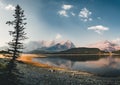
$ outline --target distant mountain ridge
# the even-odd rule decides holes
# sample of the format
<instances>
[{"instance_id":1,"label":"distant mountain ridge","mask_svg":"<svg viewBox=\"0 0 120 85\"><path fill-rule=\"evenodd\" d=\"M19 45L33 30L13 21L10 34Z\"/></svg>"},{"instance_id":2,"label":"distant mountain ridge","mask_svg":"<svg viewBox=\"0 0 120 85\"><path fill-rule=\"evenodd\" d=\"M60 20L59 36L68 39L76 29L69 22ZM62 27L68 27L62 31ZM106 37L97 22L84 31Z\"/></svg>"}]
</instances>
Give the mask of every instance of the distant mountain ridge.
<instances>
[{"instance_id":1,"label":"distant mountain ridge","mask_svg":"<svg viewBox=\"0 0 120 85\"><path fill-rule=\"evenodd\" d=\"M40 51L44 52L42 51L47 52L55 52L67 50L73 48L75 48L75 46L71 41L67 40L65 41L58 41L60 42L56 41L32 41L27 44L26 45L26 49L24 51L26 52L33 51L37 50L35 51Z\"/></svg>"},{"instance_id":2,"label":"distant mountain ridge","mask_svg":"<svg viewBox=\"0 0 120 85\"><path fill-rule=\"evenodd\" d=\"M111 52L115 51L120 50L120 45L116 43L111 41L106 40L104 41L99 42L92 44L91 44L86 47L93 48L99 48L99 49L107 52Z\"/></svg>"},{"instance_id":3,"label":"distant mountain ridge","mask_svg":"<svg viewBox=\"0 0 120 85\"><path fill-rule=\"evenodd\" d=\"M70 41L65 41L67 42L57 43L57 44L46 49L47 50L55 52L67 50L73 48L75 48L75 45Z\"/></svg>"},{"instance_id":4,"label":"distant mountain ridge","mask_svg":"<svg viewBox=\"0 0 120 85\"><path fill-rule=\"evenodd\" d=\"M25 49L23 49L23 52L29 52L33 51L39 53L39 52L42 53L51 52L55 52L64 51L72 48L76 48L77 47L73 44L75 43L73 43L69 40L61 41L57 41L53 40L49 41L41 40L43 41L30 41L30 42L25 44L24 47L25 45ZM117 43L112 41L104 40L106 41L101 41L96 43L90 44L87 46L85 47L88 48L97 48L101 50L101 51L110 52L119 51L120 49L120 44L118 41ZM5 50L9 47L6 46L2 46L4 47L0 47L0 51ZM79 48L81 48L80 46Z\"/></svg>"}]
</instances>

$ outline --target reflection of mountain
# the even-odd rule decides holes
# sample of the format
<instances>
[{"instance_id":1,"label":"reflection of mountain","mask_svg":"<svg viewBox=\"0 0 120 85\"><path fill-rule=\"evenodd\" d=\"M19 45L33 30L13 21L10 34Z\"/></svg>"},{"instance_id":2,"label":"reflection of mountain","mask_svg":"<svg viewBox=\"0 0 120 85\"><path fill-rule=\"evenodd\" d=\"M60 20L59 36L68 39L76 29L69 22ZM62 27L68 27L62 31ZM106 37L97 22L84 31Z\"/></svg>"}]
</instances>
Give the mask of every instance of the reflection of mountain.
<instances>
[{"instance_id":1,"label":"reflection of mountain","mask_svg":"<svg viewBox=\"0 0 120 85\"><path fill-rule=\"evenodd\" d=\"M109 52L113 51L118 50L120 49L120 47L117 43L108 41L106 40L107 41L103 41L92 44L88 45L88 47L93 48L99 48L101 50L108 51L106 52L111 51Z\"/></svg>"},{"instance_id":2,"label":"reflection of mountain","mask_svg":"<svg viewBox=\"0 0 120 85\"><path fill-rule=\"evenodd\" d=\"M91 73L102 76L113 77L120 76L120 60L119 56L118 58L114 56L115 57L110 56L102 57L101 59L101 57L98 59L94 58L96 59L93 58L92 60L87 59L89 58L87 56L85 61L81 59L85 58L85 56L77 56L71 57L67 56L63 57L59 56L60 57L53 57L37 58L33 59L33 61L35 61L46 64L51 66L55 66L59 67L66 68L74 70L90 72ZM93 56L88 56L91 57ZM78 60L79 59L81 60Z\"/></svg>"},{"instance_id":3,"label":"reflection of mountain","mask_svg":"<svg viewBox=\"0 0 120 85\"><path fill-rule=\"evenodd\" d=\"M46 58L36 58L32 60L35 61L45 64L52 66L60 67L65 68L69 68L69 70L72 66L73 64L74 63L69 60L66 60L58 57L54 58L48 58L50 57Z\"/></svg>"},{"instance_id":4,"label":"reflection of mountain","mask_svg":"<svg viewBox=\"0 0 120 85\"><path fill-rule=\"evenodd\" d=\"M120 68L116 65L119 65L120 61L120 59L119 58L115 58L111 56L107 56L109 57L98 59L100 60L94 61L92 61L86 62L94 66L95 67L107 67L116 68ZM119 61L118 62L118 60L119 60Z\"/></svg>"},{"instance_id":5,"label":"reflection of mountain","mask_svg":"<svg viewBox=\"0 0 120 85\"><path fill-rule=\"evenodd\" d=\"M27 44L26 45L26 49L25 50L26 52L30 51L34 51L35 53L35 51L40 52L54 52L63 51L68 49L75 48L75 46L71 41L67 40L68 41L62 41L58 42L54 41L42 41L38 42L34 41L35 42L30 42Z\"/></svg>"}]
</instances>

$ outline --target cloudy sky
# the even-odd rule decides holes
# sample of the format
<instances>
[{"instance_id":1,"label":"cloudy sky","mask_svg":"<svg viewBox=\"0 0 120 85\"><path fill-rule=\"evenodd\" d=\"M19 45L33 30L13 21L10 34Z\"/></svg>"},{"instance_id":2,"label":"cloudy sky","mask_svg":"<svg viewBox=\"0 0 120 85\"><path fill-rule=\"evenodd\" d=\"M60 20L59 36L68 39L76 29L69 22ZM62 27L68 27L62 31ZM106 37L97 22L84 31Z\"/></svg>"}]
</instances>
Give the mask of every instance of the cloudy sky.
<instances>
[{"instance_id":1,"label":"cloudy sky","mask_svg":"<svg viewBox=\"0 0 120 85\"><path fill-rule=\"evenodd\" d=\"M0 0L0 46L6 45L7 42L11 40L11 38L9 35L8 31L13 29L12 26L5 25L6 21L13 20L12 13L13 15L15 7L18 3L25 11L25 14L27 19L27 23L26 30L25 30L28 34L29 39L25 41L27 42L35 40L35 41L42 40L58 40L56 41L63 40L70 40L78 46L82 46L104 40L120 40L120 14L120 0Z\"/></svg>"}]
</instances>

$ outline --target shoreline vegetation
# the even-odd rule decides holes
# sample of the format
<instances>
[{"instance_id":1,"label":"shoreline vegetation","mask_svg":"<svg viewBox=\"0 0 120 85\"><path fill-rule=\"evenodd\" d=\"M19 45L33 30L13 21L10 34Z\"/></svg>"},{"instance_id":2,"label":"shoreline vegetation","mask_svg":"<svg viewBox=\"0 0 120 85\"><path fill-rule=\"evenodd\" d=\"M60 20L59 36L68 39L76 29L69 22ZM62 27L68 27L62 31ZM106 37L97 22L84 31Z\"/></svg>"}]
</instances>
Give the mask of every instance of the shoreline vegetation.
<instances>
[{"instance_id":1,"label":"shoreline vegetation","mask_svg":"<svg viewBox=\"0 0 120 85\"><path fill-rule=\"evenodd\" d=\"M57 51L53 51L41 50L34 50L26 53L31 54L41 54L48 55L52 54L50 55L56 55L54 54L59 55L82 55L80 56L84 55L88 55L86 56L91 55L104 56L109 56L116 55L120 55L120 50L114 51L108 51L110 50L103 51L97 48L88 48L83 47L79 48L73 48L66 50L62 51L58 51L57 53Z\"/></svg>"}]
</instances>

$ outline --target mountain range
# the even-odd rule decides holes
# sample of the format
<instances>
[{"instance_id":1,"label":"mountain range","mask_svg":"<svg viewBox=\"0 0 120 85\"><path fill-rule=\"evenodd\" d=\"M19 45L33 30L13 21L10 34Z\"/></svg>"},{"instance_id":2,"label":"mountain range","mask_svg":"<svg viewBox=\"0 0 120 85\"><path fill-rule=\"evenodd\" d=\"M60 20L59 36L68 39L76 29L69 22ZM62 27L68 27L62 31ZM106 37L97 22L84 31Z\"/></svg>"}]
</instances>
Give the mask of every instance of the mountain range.
<instances>
[{"instance_id":1,"label":"mountain range","mask_svg":"<svg viewBox=\"0 0 120 85\"><path fill-rule=\"evenodd\" d=\"M43 51L50 52L55 52L67 50L73 48L75 48L75 46L70 40L62 41L46 41L42 40L44 41L32 41L26 44L25 46L26 48L25 47L24 52L36 51L34 50L38 51L42 51L43 53Z\"/></svg>"},{"instance_id":2,"label":"mountain range","mask_svg":"<svg viewBox=\"0 0 120 85\"><path fill-rule=\"evenodd\" d=\"M104 51L109 52L120 50L120 45L118 43L106 40L105 41L101 41L93 44L88 45L87 47L92 48L99 48L99 49Z\"/></svg>"},{"instance_id":3,"label":"mountain range","mask_svg":"<svg viewBox=\"0 0 120 85\"><path fill-rule=\"evenodd\" d=\"M30 42L25 44L24 47L25 45L25 49L22 50L25 52L32 52L30 51L39 52L43 52L41 53L46 52L55 52L64 51L72 48L76 48L76 47L73 42L72 42L69 40L61 41L57 41L53 40L49 41L42 40L40 41L30 41ZM86 48L97 48L103 51L110 52L116 51L120 50L120 44L112 41L104 40L106 41L102 41L87 45ZM0 47L0 50L3 50L7 48L7 46L2 46L4 47ZM80 46L79 48L81 48Z\"/></svg>"}]
</instances>

